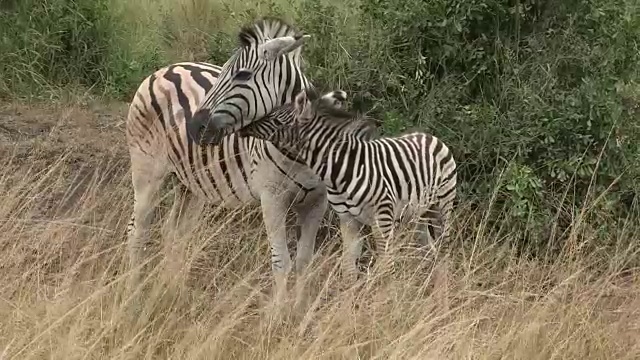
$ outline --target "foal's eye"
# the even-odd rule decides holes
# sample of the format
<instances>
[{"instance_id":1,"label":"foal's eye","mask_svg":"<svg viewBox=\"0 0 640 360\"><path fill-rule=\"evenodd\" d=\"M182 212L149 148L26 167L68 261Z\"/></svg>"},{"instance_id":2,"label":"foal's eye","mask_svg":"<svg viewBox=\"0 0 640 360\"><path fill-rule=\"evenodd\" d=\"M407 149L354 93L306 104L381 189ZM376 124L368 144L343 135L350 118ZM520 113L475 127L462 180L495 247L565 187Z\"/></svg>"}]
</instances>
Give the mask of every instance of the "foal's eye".
<instances>
[{"instance_id":1,"label":"foal's eye","mask_svg":"<svg viewBox=\"0 0 640 360\"><path fill-rule=\"evenodd\" d=\"M252 77L253 73L249 70L241 69L234 75L234 80L241 81L247 81Z\"/></svg>"}]
</instances>

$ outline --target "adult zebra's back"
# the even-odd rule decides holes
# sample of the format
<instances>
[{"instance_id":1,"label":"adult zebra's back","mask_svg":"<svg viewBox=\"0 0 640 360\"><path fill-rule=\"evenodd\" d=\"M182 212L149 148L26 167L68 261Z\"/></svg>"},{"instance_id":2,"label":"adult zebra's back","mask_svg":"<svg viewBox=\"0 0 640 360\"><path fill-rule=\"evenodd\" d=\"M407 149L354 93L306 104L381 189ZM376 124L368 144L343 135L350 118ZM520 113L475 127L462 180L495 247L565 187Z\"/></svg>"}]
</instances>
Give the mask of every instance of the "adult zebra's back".
<instances>
[{"instance_id":1,"label":"adult zebra's back","mask_svg":"<svg viewBox=\"0 0 640 360\"><path fill-rule=\"evenodd\" d=\"M255 138L242 138L235 134L223 137L219 146L195 144L187 135L187 125L207 92L213 87L222 67L206 63L182 62L164 67L146 78L139 87L130 106L126 126L126 135L130 152L134 193L134 208L129 228L129 248L132 267L138 265L141 258L141 248L148 231L161 186L166 176L173 172L188 189L185 199L176 198L169 215L170 221L179 233L183 222L178 222L178 217L183 210L200 211L205 200L230 208L260 202L272 254L272 268L276 277L276 290L281 295L286 283L286 273L290 270L291 264L287 248L285 225L285 214L290 208L297 216L301 231L296 259L296 270L301 272L310 260L319 226L326 209L326 190L320 179L305 166L290 160L269 143Z\"/></svg>"}]
</instances>

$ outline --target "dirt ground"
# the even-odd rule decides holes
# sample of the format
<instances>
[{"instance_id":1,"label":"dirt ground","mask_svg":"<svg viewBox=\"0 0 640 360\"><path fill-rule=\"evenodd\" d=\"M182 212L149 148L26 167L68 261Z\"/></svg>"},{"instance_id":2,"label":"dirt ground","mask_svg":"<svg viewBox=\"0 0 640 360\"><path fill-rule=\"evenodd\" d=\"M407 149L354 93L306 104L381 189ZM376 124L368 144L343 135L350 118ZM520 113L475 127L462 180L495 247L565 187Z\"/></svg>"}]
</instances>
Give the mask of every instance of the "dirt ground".
<instances>
[{"instance_id":1,"label":"dirt ground","mask_svg":"<svg viewBox=\"0 0 640 360\"><path fill-rule=\"evenodd\" d=\"M122 103L77 105L12 103L0 105L0 157L6 174L16 178L15 173L24 174L24 178L38 172L43 173L55 168L60 174L47 199L42 199L42 217L51 217L53 209L59 214L74 207L91 182L95 180L97 172L109 182L121 182L127 175L129 163L124 132L124 122L128 104Z\"/></svg>"},{"instance_id":2,"label":"dirt ground","mask_svg":"<svg viewBox=\"0 0 640 360\"><path fill-rule=\"evenodd\" d=\"M90 163L98 158L108 156L125 159L127 154L126 150L124 132L124 122L128 104L124 103L80 105L25 104L13 103L0 106L0 153L5 160L13 155L17 160L28 160L33 161L54 159L66 152L72 152L69 161Z\"/></svg>"}]
</instances>

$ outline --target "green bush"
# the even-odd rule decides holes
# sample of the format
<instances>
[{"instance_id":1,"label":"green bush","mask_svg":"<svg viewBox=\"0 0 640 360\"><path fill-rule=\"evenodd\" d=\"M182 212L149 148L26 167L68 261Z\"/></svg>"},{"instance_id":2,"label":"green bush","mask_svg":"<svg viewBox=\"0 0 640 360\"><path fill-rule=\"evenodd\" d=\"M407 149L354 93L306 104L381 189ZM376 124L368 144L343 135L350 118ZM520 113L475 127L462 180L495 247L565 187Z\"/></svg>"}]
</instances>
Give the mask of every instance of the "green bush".
<instances>
[{"instance_id":1,"label":"green bush","mask_svg":"<svg viewBox=\"0 0 640 360\"><path fill-rule=\"evenodd\" d=\"M120 18L112 10L110 0L22 0L7 4L0 14L0 27L2 34L0 41L0 69L3 75L0 81L0 94L5 97L19 95L41 95L45 92L68 85L78 85L100 92L118 96L135 89L141 78L149 69L162 63L154 53L147 54L144 58L133 58L126 47L121 47L120 36L127 31L119 27Z\"/></svg>"},{"instance_id":2,"label":"green bush","mask_svg":"<svg viewBox=\"0 0 640 360\"><path fill-rule=\"evenodd\" d=\"M421 127L444 139L453 149L460 167L462 198L484 204L496 186L500 185L497 201L509 209L506 213L528 241L548 237L547 222L559 211L569 217L615 184L595 207L599 217L622 217L634 207L640 187L640 127L638 123L638 72L640 60L640 9L634 2L619 0L560 1L434 0L362 0L358 15L358 26L345 35L336 8L306 0L307 8L303 10L304 29L324 36L306 51L317 68L314 79L341 85L357 95L361 103L384 120L383 132L395 133ZM552 209L558 198L566 199L560 209ZM504 171L503 177L498 185L498 174Z\"/></svg>"}]
</instances>

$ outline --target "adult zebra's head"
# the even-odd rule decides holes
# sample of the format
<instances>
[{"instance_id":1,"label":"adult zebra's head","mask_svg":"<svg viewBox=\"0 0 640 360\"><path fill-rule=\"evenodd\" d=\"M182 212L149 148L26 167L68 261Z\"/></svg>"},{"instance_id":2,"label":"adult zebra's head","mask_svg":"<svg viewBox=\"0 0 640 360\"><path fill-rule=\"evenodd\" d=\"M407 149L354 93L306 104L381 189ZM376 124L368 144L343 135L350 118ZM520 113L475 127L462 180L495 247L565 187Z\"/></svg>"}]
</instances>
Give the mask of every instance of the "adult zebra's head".
<instances>
[{"instance_id":1,"label":"adult zebra's head","mask_svg":"<svg viewBox=\"0 0 640 360\"><path fill-rule=\"evenodd\" d=\"M212 89L208 92L191 119L187 122L187 133L195 143L218 145L223 137L240 129L271 112L274 108L291 102L298 93L309 86L309 82L303 73L301 67L301 47L309 35L304 35L282 20L271 18L264 18L251 25L243 27L239 34L240 46L224 65L218 78Z\"/></svg>"}]
</instances>

